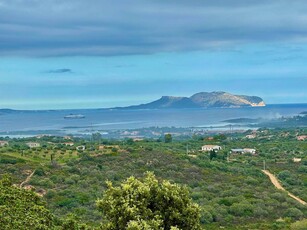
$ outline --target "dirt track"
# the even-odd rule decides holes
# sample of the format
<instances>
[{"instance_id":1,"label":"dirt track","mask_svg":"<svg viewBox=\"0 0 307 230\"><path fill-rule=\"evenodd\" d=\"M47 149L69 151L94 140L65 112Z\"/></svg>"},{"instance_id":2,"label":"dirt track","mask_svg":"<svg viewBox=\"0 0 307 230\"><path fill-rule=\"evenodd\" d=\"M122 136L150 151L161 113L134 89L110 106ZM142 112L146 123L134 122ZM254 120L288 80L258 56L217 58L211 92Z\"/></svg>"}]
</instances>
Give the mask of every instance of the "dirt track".
<instances>
[{"instance_id":1,"label":"dirt track","mask_svg":"<svg viewBox=\"0 0 307 230\"><path fill-rule=\"evenodd\" d=\"M26 179L27 180L23 181L20 185L20 188L22 188L24 184L27 184L30 180L34 174L35 173L35 169Z\"/></svg>"},{"instance_id":2,"label":"dirt track","mask_svg":"<svg viewBox=\"0 0 307 230\"><path fill-rule=\"evenodd\" d=\"M267 170L262 170L262 172L266 174L270 179L272 183L276 188L284 191L287 192L288 195L299 202L300 203L304 205L306 205L307 203L298 197L289 192L283 188L281 184L279 182L277 178L271 173Z\"/></svg>"}]
</instances>

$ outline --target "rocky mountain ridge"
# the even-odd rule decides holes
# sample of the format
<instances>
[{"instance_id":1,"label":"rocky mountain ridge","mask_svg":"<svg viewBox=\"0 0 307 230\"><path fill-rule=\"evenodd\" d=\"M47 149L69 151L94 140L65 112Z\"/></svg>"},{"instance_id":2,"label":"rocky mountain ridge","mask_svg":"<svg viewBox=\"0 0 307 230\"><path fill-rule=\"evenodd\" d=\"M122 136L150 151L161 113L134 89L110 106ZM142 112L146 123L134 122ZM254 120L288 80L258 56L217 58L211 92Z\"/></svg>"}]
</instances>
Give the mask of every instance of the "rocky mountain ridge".
<instances>
[{"instance_id":1,"label":"rocky mountain ridge","mask_svg":"<svg viewBox=\"0 0 307 230\"><path fill-rule=\"evenodd\" d=\"M234 108L245 107L264 106L266 105L262 98L257 96L237 95L232 94L225 92L220 91L216 92L203 92L197 93L189 97L162 96L161 98L155 101L149 103L124 107L116 108L119 109L158 109L195 108Z\"/></svg>"}]
</instances>

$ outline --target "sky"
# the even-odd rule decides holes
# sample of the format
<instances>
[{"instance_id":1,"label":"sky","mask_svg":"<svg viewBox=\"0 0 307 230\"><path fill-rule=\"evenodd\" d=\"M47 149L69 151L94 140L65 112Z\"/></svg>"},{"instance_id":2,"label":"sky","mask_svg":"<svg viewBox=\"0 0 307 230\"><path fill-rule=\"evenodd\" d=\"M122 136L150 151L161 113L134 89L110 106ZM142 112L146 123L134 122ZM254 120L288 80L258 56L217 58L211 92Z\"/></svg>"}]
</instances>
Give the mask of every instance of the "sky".
<instances>
[{"instance_id":1,"label":"sky","mask_svg":"<svg viewBox=\"0 0 307 230\"><path fill-rule=\"evenodd\" d=\"M0 108L32 109L100 108L131 105L149 102L158 99L163 95L190 96L198 92L224 91L236 94L254 95L262 97L267 104L298 103L307 103L307 0L205 0L132 0L128 1L120 0L0 0Z\"/></svg>"}]
</instances>

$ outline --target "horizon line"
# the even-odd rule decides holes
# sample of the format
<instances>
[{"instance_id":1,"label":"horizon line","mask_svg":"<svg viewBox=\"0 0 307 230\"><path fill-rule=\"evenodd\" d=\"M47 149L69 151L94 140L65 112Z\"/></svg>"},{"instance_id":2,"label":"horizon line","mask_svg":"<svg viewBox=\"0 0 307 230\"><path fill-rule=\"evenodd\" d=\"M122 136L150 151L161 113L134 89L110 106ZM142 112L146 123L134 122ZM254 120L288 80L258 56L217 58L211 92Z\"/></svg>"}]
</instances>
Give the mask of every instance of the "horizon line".
<instances>
[{"instance_id":1,"label":"horizon line","mask_svg":"<svg viewBox=\"0 0 307 230\"><path fill-rule=\"evenodd\" d=\"M132 105L128 105L126 106L108 107L104 107L100 108L96 107L97 108L61 108L40 109L23 109L5 108L0 108L0 112L1 110L20 111L60 111L79 110L101 110L114 109L118 109L128 107ZM307 104L307 102L299 103L295 102L292 102L288 103L273 103L267 104L264 106L251 106L247 108L250 108L265 107L269 105L269 106L272 105L303 105ZM220 108L224 108L222 107L211 107L209 108L178 108L181 109L201 109ZM133 110L158 110L160 109L130 109ZM177 110L177 107L176 109L172 108L165 108L160 110L167 110L167 109L172 110ZM229 107L231 108L226 108L229 109L245 108L247 107L241 107L233 108Z\"/></svg>"}]
</instances>

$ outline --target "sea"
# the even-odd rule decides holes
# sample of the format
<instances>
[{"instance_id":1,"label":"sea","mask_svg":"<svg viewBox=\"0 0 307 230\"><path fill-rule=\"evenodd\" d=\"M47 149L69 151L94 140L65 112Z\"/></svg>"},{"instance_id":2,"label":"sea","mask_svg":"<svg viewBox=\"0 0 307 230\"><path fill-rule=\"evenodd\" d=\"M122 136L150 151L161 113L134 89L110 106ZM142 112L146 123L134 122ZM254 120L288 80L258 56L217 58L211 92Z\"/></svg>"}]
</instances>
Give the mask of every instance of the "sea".
<instances>
[{"instance_id":1,"label":"sea","mask_svg":"<svg viewBox=\"0 0 307 230\"><path fill-rule=\"evenodd\" d=\"M135 129L153 127L189 127L202 128L200 127L222 128L228 124L223 121L230 119L244 118L257 119L255 118L272 119L294 116L307 111L307 104L272 104L264 107L226 108L186 109L167 109L145 110L127 110L105 109L60 110L46 110L10 111L0 110L0 136L13 136L17 137L44 134L56 135L77 134L86 134L90 132L108 132L108 130L120 130ZM78 119L65 119L65 115L76 114L84 115L84 118Z\"/></svg>"}]
</instances>

